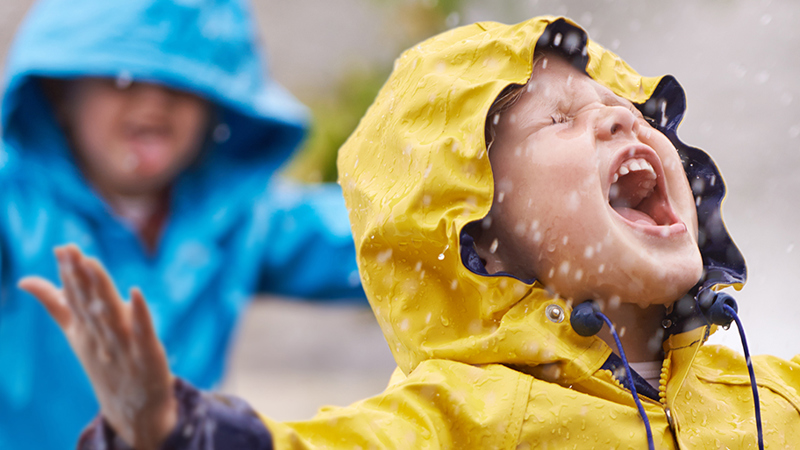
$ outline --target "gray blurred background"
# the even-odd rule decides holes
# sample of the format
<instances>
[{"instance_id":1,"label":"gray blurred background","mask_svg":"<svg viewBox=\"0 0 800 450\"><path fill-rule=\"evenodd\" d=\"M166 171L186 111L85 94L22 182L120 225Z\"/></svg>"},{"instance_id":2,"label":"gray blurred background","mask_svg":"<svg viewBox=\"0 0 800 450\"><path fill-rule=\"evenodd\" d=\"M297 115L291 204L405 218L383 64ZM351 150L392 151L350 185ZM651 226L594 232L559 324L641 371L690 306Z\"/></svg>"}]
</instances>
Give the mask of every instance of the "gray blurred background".
<instances>
[{"instance_id":1,"label":"gray blurred background","mask_svg":"<svg viewBox=\"0 0 800 450\"><path fill-rule=\"evenodd\" d=\"M364 73L380 84L399 51L439 29L486 19L512 23L540 14L569 15L588 30L591 37L620 55L642 75L674 74L687 91L688 110L680 135L686 143L709 150L725 176L729 191L723 210L727 226L745 256L749 270L749 282L743 291L736 293L752 353L770 353L788 359L800 352L800 295L795 283L800 276L800 61L800 2L793 0L622 1L618 0L515 0L479 1L431 0L256 0L254 7L275 78L313 108L324 125L325 114L349 98ZM259 298L243 321L224 390L247 397L263 414L282 420L309 418L321 404L343 405L382 391L395 364L370 311L362 308L308 303L276 298ZM0 57L4 58L14 33L31 0L0 0ZM711 341L742 349L736 330L718 332Z\"/></svg>"}]
</instances>

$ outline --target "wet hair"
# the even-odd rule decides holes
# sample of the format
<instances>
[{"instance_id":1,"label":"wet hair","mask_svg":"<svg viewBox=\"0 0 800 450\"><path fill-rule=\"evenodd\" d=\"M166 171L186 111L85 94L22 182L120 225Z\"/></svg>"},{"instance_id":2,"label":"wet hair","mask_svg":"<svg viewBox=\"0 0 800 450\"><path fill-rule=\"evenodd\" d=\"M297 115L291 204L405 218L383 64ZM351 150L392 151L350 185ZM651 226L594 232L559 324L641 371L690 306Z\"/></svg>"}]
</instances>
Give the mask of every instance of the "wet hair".
<instances>
[{"instance_id":1,"label":"wet hair","mask_svg":"<svg viewBox=\"0 0 800 450\"><path fill-rule=\"evenodd\" d=\"M505 87L497 97L490 107L486 119L484 132L487 151L489 151L496 137L496 126L499 121L500 115L507 111L517 103L524 93L527 83L525 84L511 84ZM531 66L532 68L547 55L543 52L536 52Z\"/></svg>"}]
</instances>

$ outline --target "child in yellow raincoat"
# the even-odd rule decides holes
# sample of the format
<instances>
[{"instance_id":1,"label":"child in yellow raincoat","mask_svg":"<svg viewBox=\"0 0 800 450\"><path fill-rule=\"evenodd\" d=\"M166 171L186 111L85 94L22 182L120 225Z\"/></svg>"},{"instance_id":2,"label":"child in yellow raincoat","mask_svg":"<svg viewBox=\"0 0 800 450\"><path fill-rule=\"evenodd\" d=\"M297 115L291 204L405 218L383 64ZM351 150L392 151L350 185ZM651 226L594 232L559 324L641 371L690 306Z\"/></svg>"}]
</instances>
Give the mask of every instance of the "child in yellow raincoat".
<instances>
[{"instance_id":1,"label":"child in yellow raincoat","mask_svg":"<svg viewBox=\"0 0 800 450\"><path fill-rule=\"evenodd\" d=\"M343 408L324 408L310 421L280 423L259 416L241 401L207 395L170 376L159 342L153 337L142 295L133 290L130 304L123 304L99 263L72 247L57 250L64 291L35 278L23 281L21 286L38 296L65 331L93 381L103 415L84 434L80 448L207 448L396 448L513 449L536 448L753 448L767 443L771 448L789 448L800 442L800 356L788 361L766 356L746 359L728 348L703 344L716 327L738 321L735 301L719 290L744 285L745 263L721 222L720 205L725 192L718 170L704 151L684 145L675 134L685 109L684 94L674 77L643 78L615 55L592 42L576 24L565 18L540 17L512 26L484 22L452 30L410 49L398 59L393 74L339 156L339 174L350 213L363 285L399 367L384 393Z\"/></svg>"}]
</instances>

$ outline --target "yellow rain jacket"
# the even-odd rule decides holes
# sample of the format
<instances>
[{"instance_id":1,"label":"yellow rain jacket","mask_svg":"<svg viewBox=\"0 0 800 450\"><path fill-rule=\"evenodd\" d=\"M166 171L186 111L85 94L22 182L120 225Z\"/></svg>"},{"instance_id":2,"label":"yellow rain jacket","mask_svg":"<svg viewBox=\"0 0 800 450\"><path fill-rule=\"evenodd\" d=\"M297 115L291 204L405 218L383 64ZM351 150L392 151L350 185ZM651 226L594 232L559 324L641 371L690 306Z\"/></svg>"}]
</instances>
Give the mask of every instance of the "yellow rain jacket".
<instances>
[{"instance_id":1,"label":"yellow rain jacket","mask_svg":"<svg viewBox=\"0 0 800 450\"><path fill-rule=\"evenodd\" d=\"M311 421L280 423L265 419L276 449L325 448L371 449L398 448L408 449L647 448L645 429L630 392L603 366L612 350L598 337L581 337L570 327L570 304L549 295L537 281L529 283L509 276L491 276L471 270L462 258L464 226L486 216L493 199L493 180L484 138L487 110L507 85L527 83L531 75L534 49L542 37L582 61L588 75L634 103L671 139L681 153L695 194L699 200L700 242L707 274L698 289L740 287L745 279L744 263L721 223L719 209L725 189L715 166L702 151L682 144L675 133L685 106L683 91L672 77L643 78L619 58L590 40L569 18L539 17L513 26L483 22L448 31L405 52L396 62L394 72L339 155L339 172L350 215L364 288L399 367L384 393L343 408L325 408ZM724 347L703 345L713 328L695 311L684 312L666 332L659 402L639 395L652 427L656 449L756 448L756 429L751 387L743 356ZM788 361L768 356L754 358L767 448L800 448L800 356Z\"/></svg>"}]
</instances>

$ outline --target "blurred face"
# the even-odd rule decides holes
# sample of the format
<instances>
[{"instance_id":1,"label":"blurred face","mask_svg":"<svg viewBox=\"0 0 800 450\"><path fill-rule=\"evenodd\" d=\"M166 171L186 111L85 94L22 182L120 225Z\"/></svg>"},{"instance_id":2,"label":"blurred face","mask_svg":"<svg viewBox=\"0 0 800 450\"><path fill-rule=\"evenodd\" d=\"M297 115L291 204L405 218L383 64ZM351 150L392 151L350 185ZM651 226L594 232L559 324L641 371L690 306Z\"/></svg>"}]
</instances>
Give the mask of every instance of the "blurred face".
<instances>
[{"instance_id":1,"label":"blurred face","mask_svg":"<svg viewBox=\"0 0 800 450\"><path fill-rule=\"evenodd\" d=\"M200 151L209 122L210 108L206 101L196 96L154 84L134 83L124 88L118 88L113 79L95 78L83 78L68 82L64 101L60 109L73 147L84 174L101 190L121 194L146 194L161 191L185 168L190 164Z\"/></svg>"},{"instance_id":2,"label":"blurred face","mask_svg":"<svg viewBox=\"0 0 800 450\"><path fill-rule=\"evenodd\" d=\"M630 102L619 97L558 57L549 56L536 64L531 82L518 102L498 118L496 139L491 148L490 157L495 179L495 193L490 225L480 238L479 249L490 271L505 271L521 277L538 279L561 296L579 301L589 299L635 303L646 305L672 302L690 289L701 277L702 262L697 243L697 216L692 194L677 151L666 137L648 124Z\"/></svg>"}]
</instances>

